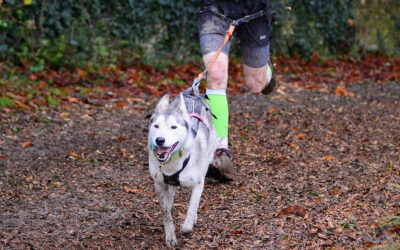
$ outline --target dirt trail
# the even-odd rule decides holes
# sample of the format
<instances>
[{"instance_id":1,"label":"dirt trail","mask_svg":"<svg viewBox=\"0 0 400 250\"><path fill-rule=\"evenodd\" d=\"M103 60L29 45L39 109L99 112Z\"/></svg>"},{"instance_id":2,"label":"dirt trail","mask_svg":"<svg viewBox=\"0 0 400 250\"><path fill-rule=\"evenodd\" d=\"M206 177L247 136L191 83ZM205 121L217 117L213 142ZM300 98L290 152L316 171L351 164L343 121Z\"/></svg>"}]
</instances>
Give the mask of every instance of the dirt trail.
<instances>
[{"instance_id":1,"label":"dirt trail","mask_svg":"<svg viewBox=\"0 0 400 250\"><path fill-rule=\"evenodd\" d=\"M275 93L270 96L239 95L230 97L230 142L234 160L241 175L230 184L218 184L208 179L200 206L198 223L192 236L178 235L181 248L247 248L364 247L374 245L395 244L400 241L400 222L384 225L382 219L388 216L400 217L400 83L375 84L348 85L346 90L355 93L355 98L335 94L335 86L313 89L306 89L283 83L282 88L289 97ZM155 98L140 99L132 97L125 108L115 108L111 103L103 107L80 105L55 109L44 109L35 113L0 114L0 193L0 249L41 248L47 249L62 248L164 248L162 225L159 206L147 168L146 144L148 116L155 102ZM175 201L173 215L178 229L183 220L188 200L188 191L180 188ZM29 139L32 145L22 147Z\"/></svg>"}]
</instances>

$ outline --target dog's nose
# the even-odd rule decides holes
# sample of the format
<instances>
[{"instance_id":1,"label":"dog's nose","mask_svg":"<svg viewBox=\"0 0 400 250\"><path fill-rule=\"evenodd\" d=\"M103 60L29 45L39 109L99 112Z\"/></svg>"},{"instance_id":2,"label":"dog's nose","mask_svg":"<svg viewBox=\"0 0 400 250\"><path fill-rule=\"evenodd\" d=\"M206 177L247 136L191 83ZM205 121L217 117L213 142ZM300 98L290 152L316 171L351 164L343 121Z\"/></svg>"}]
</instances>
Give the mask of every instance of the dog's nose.
<instances>
[{"instance_id":1,"label":"dog's nose","mask_svg":"<svg viewBox=\"0 0 400 250\"><path fill-rule=\"evenodd\" d=\"M157 137L156 139L156 143L158 146L162 146L165 142L165 138L161 137Z\"/></svg>"}]
</instances>

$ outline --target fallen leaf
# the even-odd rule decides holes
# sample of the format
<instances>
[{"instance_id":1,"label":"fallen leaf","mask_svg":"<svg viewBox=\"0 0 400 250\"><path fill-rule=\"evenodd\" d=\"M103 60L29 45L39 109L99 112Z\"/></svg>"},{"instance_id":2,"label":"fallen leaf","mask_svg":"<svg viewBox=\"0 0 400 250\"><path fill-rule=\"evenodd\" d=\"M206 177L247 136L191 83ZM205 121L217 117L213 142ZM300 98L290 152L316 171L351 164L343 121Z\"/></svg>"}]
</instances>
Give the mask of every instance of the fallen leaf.
<instances>
[{"instance_id":1,"label":"fallen leaf","mask_svg":"<svg viewBox=\"0 0 400 250\"><path fill-rule=\"evenodd\" d=\"M76 158L80 156L79 155L75 153L71 152L69 155L72 157Z\"/></svg>"},{"instance_id":2,"label":"fallen leaf","mask_svg":"<svg viewBox=\"0 0 400 250\"><path fill-rule=\"evenodd\" d=\"M336 227L335 226L330 218L327 219L328 227L332 229Z\"/></svg>"},{"instance_id":3,"label":"fallen leaf","mask_svg":"<svg viewBox=\"0 0 400 250\"><path fill-rule=\"evenodd\" d=\"M302 140L305 139L306 135L303 133L301 133L296 136L296 137L298 140Z\"/></svg>"},{"instance_id":4,"label":"fallen leaf","mask_svg":"<svg viewBox=\"0 0 400 250\"><path fill-rule=\"evenodd\" d=\"M17 100L14 100L14 101L17 105L19 107L22 109L27 109L28 107L28 106Z\"/></svg>"},{"instance_id":5,"label":"fallen leaf","mask_svg":"<svg viewBox=\"0 0 400 250\"><path fill-rule=\"evenodd\" d=\"M335 94L338 95L342 95L348 97L355 97L355 94L351 92L348 92L344 87L338 86L337 87L335 91Z\"/></svg>"},{"instance_id":6,"label":"fallen leaf","mask_svg":"<svg viewBox=\"0 0 400 250\"><path fill-rule=\"evenodd\" d=\"M76 68L76 72L77 72L79 77L82 78L84 78L86 76L86 72L83 70L79 68Z\"/></svg>"},{"instance_id":7,"label":"fallen leaf","mask_svg":"<svg viewBox=\"0 0 400 250\"><path fill-rule=\"evenodd\" d=\"M237 229L233 231L232 234L236 235L241 234L243 234L243 230Z\"/></svg>"},{"instance_id":8,"label":"fallen leaf","mask_svg":"<svg viewBox=\"0 0 400 250\"><path fill-rule=\"evenodd\" d=\"M153 95L157 96L161 96L163 94L152 85L148 84L147 84L143 86L143 88L150 92Z\"/></svg>"},{"instance_id":9,"label":"fallen leaf","mask_svg":"<svg viewBox=\"0 0 400 250\"><path fill-rule=\"evenodd\" d=\"M24 147L24 148L32 145L31 142L31 140L29 140L20 144L22 145L20 146Z\"/></svg>"},{"instance_id":10,"label":"fallen leaf","mask_svg":"<svg viewBox=\"0 0 400 250\"><path fill-rule=\"evenodd\" d=\"M5 155L0 155L0 159L6 159L8 157Z\"/></svg>"},{"instance_id":11,"label":"fallen leaf","mask_svg":"<svg viewBox=\"0 0 400 250\"><path fill-rule=\"evenodd\" d=\"M131 193L144 193L144 190L134 189L135 188L130 188L127 186L125 186L123 187L126 192Z\"/></svg>"},{"instance_id":12,"label":"fallen leaf","mask_svg":"<svg viewBox=\"0 0 400 250\"><path fill-rule=\"evenodd\" d=\"M367 241L363 243L364 246L369 247L375 246L378 245L374 242L370 241Z\"/></svg>"},{"instance_id":13,"label":"fallen leaf","mask_svg":"<svg viewBox=\"0 0 400 250\"><path fill-rule=\"evenodd\" d=\"M80 103L80 102L77 98L73 97L66 97L67 101L71 103Z\"/></svg>"},{"instance_id":14,"label":"fallen leaf","mask_svg":"<svg viewBox=\"0 0 400 250\"><path fill-rule=\"evenodd\" d=\"M335 94L338 95L345 95L346 91L346 89L340 86L337 86L336 91L335 89Z\"/></svg>"},{"instance_id":15,"label":"fallen leaf","mask_svg":"<svg viewBox=\"0 0 400 250\"><path fill-rule=\"evenodd\" d=\"M298 205L293 205L291 206L290 206L281 210L278 215L278 217L286 216L290 215L301 216L299 217L304 217L306 213L303 207Z\"/></svg>"},{"instance_id":16,"label":"fallen leaf","mask_svg":"<svg viewBox=\"0 0 400 250\"><path fill-rule=\"evenodd\" d=\"M327 155L322 158L323 161L327 161L331 160L335 158L333 155Z\"/></svg>"},{"instance_id":17,"label":"fallen leaf","mask_svg":"<svg viewBox=\"0 0 400 250\"><path fill-rule=\"evenodd\" d=\"M28 76L29 80L36 81L38 79L37 75L33 74L31 74Z\"/></svg>"},{"instance_id":18,"label":"fallen leaf","mask_svg":"<svg viewBox=\"0 0 400 250\"><path fill-rule=\"evenodd\" d=\"M339 189L336 189L332 190L328 193L331 195L336 195L340 194L340 190Z\"/></svg>"},{"instance_id":19,"label":"fallen leaf","mask_svg":"<svg viewBox=\"0 0 400 250\"><path fill-rule=\"evenodd\" d=\"M346 235L350 238L354 240L358 239L357 238L356 235L357 237L356 232L348 232Z\"/></svg>"},{"instance_id":20,"label":"fallen leaf","mask_svg":"<svg viewBox=\"0 0 400 250\"><path fill-rule=\"evenodd\" d=\"M270 108L268 111L269 113L273 113L277 111L275 108Z\"/></svg>"},{"instance_id":21,"label":"fallen leaf","mask_svg":"<svg viewBox=\"0 0 400 250\"><path fill-rule=\"evenodd\" d=\"M37 87L38 90L41 90L45 88L46 86L46 82L44 81L40 81L38 86Z\"/></svg>"},{"instance_id":22,"label":"fallen leaf","mask_svg":"<svg viewBox=\"0 0 400 250\"><path fill-rule=\"evenodd\" d=\"M353 19L349 18L348 17L348 22L351 28L352 27L354 26L354 22Z\"/></svg>"},{"instance_id":23,"label":"fallen leaf","mask_svg":"<svg viewBox=\"0 0 400 250\"><path fill-rule=\"evenodd\" d=\"M117 103L119 104L115 104L114 107L115 108L124 108L128 105L125 103Z\"/></svg>"},{"instance_id":24,"label":"fallen leaf","mask_svg":"<svg viewBox=\"0 0 400 250\"><path fill-rule=\"evenodd\" d=\"M321 202L321 198L319 197L317 197L313 199L312 202L315 203L320 203Z\"/></svg>"},{"instance_id":25,"label":"fallen leaf","mask_svg":"<svg viewBox=\"0 0 400 250\"><path fill-rule=\"evenodd\" d=\"M311 84L307 86L307 89L316 89L319 87L315 84Z\"/></svg>"}]
</instances>

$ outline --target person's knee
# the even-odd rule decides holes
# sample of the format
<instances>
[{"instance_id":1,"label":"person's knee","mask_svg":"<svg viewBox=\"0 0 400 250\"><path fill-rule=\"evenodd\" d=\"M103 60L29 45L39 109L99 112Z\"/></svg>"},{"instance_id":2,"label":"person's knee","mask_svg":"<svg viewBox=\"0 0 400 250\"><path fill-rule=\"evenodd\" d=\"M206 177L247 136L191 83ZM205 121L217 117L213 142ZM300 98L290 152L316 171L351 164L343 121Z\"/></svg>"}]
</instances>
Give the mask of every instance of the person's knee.
<instances>
[{"instance_id":1,"label":"person's knee","mask_svg":"<svg viewBox=\"0 0 400 250\"><path fill-rule=\"evenodd\" d=\"M227 87L227 81L228 75L227 66L222 62L216 61L212 67L207 71L207 79L208 87L212 89L222 89Z\"/></svg>"},{"instance_id":2,"label":"person's knee","mask_svg":"<svg viewBox=\"0 0 400 250\"><path fill-rule=\"evenodd\" d=\"M245 67L244 66L245 76L245 81L248 88L251 93L257 93L261 92L266 85L267 83L267 71L265 67L254 69L256 68Z\"/></svg>"}]
</instances>

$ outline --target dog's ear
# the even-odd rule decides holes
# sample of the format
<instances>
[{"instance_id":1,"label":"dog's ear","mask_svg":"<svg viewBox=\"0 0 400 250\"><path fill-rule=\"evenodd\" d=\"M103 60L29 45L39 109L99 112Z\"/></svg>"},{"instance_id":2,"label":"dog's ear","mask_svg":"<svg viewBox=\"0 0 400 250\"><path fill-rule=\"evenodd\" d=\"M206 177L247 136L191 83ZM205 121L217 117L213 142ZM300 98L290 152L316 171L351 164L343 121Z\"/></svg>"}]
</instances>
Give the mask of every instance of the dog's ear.
<instances>
[{"instance_id":1,"label":"dog's ear","mask_svg":"<svg viewBox=\"0 0 400 250\"><path fill-rule=\"evenodd\" d=\"M179 111L183 114L184 118L188 120L189 118L189 117L186 106L184 98L181 92L180 97L180 101L178 107Z\"/></svg>"},{"instance_id":2,"label":"dog's ear","mask_svg":"<svg viewBox=\"0 0 400 250\"><path fill-rule=\"evenodd\" d=\"M164 111L168 108L169 102L169 95L167 94L163 96L158 103L156 107L155 112L160 112Z\"/></svg>"}]
</instances>

